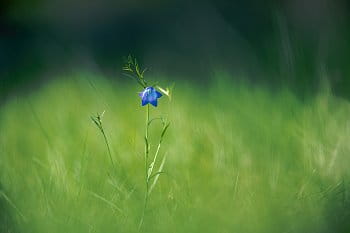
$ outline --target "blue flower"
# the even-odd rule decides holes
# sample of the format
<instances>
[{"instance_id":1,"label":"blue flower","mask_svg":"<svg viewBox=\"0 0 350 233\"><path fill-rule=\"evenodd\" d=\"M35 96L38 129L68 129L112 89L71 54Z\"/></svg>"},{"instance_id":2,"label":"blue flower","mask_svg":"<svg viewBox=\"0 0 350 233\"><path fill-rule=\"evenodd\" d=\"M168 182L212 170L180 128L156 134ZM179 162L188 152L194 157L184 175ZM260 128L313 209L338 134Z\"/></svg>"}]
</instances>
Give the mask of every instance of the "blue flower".
<instances>
[{"instance_id":1,"label":"blue flower","mask_svg":"<svg viewBox=\"0 0 350 233\"><path fill-rule=\"evenodd\" d=\"M142 102L142 106L144 106L150 103L154 106L157 107L157 99L161 97L162 95L161 93L157 91L154 87L146 87L143 91L139 93L140 98L141 96Z\"/></svg>"}]
</instances>

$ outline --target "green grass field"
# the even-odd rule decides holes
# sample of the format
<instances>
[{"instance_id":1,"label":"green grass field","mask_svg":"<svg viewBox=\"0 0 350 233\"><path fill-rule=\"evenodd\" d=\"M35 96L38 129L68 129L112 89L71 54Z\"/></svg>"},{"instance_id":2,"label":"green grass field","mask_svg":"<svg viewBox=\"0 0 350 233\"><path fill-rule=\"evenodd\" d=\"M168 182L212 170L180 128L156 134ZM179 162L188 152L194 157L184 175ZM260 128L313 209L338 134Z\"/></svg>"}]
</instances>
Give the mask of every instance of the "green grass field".
<instances>
[{"instance_id":1,"label":"green grass field","mask_svg":"<svg viewBox=\"0 0 350 233\"><path fill-rule=\"evenodd\" d=\"M177 81L171 101L162 97L158 108L151 108L152 116L166 115L171 124L160 155L168 154L164 170L151 196L141 232L155 232L273 233L350 232L350 168L350 105L348 101L335 97L327 89L306 100L302 101L286 88L273 91L263 87L229 81L220 75L206 87L197 87L194 83ZM39 87L33 92L15 96L0 107L0 232L40 233L137 232L143 206L144 190L144 164L143 155L145 108L140 106L139 89L134 82L117 78L109 81L103 77L86 73L78 73L49 82ZM103 121L117 169L112 169L103 137L89 117L105 110ZM154 124L151 133L151 146L154 151L160 125Z\"/></svg>"}]
</instances>

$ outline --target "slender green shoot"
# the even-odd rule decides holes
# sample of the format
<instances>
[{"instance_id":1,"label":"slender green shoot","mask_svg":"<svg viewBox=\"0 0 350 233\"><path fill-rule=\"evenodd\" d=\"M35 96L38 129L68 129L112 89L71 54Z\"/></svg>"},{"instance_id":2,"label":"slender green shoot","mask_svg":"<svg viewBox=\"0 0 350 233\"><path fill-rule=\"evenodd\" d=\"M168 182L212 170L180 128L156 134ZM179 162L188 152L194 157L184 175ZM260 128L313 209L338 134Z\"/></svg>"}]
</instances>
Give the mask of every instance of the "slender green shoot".
<instances>
[{"instance_id":1,"label":"slender green shoot","mask_svg":"<svg viewBox=\"0 0 350 233\"><path fill-rule=\"evenodd\" d=\"M141 69L137 60L133 58L129 55L126 60L123 70L126 76L135 79L138 84L141 85L144 90L140 95L142 99L142 106L146 105L146 112L145 135L144 157L145 189L144 204L138 229L140 230L144 222L145 215L147 208L150 194L157 182L159 175L164 174L163 169L166 159L165 155L159 166L158 171L154 172L154 169L158 159L162 143L165 135L170 124L168 123L161 117L150 119L150 103L156 107L157 105L157 99L154 99L155 97L160 98L162 94L166 95L170 99L171 97L169 88L162 88L156 83L150 87L144 77L144 74L147 69ZM163 125L159 141L157 145L156 149L151 161L149 156L151 148L151 144L149 138L149 126L156 120L161 120ZM161 92L157 92L155 89L159 90Z\"/></svg>"},{"instance_id":2,"label":"slender green shoot","mask_svg":"<svg viewBox=\"0 0 350 233\"><path fill-rule=\"evenodd\" d=\"M116 169L116 168L111 151L110 145L107 137L104 130L102 122L102 118L104 115L105 111L103 111L102 114L97 113L97 115L95 116L91 116L91 119L95 124L98 128L102 134L108 151L108 156L109 154L110 161L114 170Z\"/></svg>"}]
</instances>

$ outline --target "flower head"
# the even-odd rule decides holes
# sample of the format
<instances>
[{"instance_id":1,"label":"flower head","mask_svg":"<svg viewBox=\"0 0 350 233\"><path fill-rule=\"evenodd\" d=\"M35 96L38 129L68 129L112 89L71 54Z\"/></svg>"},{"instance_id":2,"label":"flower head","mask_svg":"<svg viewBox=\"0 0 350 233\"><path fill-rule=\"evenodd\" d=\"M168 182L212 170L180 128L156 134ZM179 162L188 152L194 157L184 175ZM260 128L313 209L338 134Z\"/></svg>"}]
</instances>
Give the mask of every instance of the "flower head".
<instances>
[{"instance_id":1,"label":"flower head","mask_svg":"<svg viewBox=\"0 0 350 233\"><path fill-rule=\"evenodd\" d=\"M157 91L154 87L146 87L143 91L139 93L140 98L141 96L142 102L142 106L144 106L150 103L151 104L156 107L157 107L157 99L161 97L162 95L161 93Z\"/></svg>"}]
</instances>

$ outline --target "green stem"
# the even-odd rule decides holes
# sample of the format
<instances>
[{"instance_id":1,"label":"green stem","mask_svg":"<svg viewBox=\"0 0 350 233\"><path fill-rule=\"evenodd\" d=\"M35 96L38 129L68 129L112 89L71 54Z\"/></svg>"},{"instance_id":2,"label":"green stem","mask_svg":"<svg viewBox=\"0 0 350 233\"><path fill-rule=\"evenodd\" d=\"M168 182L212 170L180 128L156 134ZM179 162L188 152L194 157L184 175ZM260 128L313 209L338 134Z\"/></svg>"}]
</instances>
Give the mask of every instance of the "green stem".
<instances>
[{"instance_id":1,"label":"green stem","mask_svg":"<svg viewBox=\"0 0 350 233\"><path fill-rule=\"evenodd\" d=\"M147 105L146 116L146 120L145 143L145 168L146 180L146 184L147 182L148 166L148 162L149 146L148 133L149 129L149 125L150 111L149 104Z\"/></svg>"},{"instance_id":2,"label":"green stem","mask_svg":"<svg viewBox=\"0 0 350 233\"><path fill-rule=\"evenodd\" d=\"M101 125L101 131L103 135L104 139L105 142L107 147L109 156L111 161L112 166L114 171L116 170L112 156L111 151L108 140L104 131Z\"/></svg>"},{"instance_id":3,"label":"green stem","mask_svg":"<svg viewBox=\"0 0 350 233\"><path fill-rule=\"evenodd\" d=\"M145 192L144 205L142 214L139 225L139 230L140 230L143 224L144 219L145 215L145 212L147 208L148 200L149 185L148 172L148 164L149 146L149 142L148 138L150 111L149 105L147 105L146 116L145 138L145 152L144 156L145 164L145 180L146 188Z\"/></svg>"}]
</instances>

